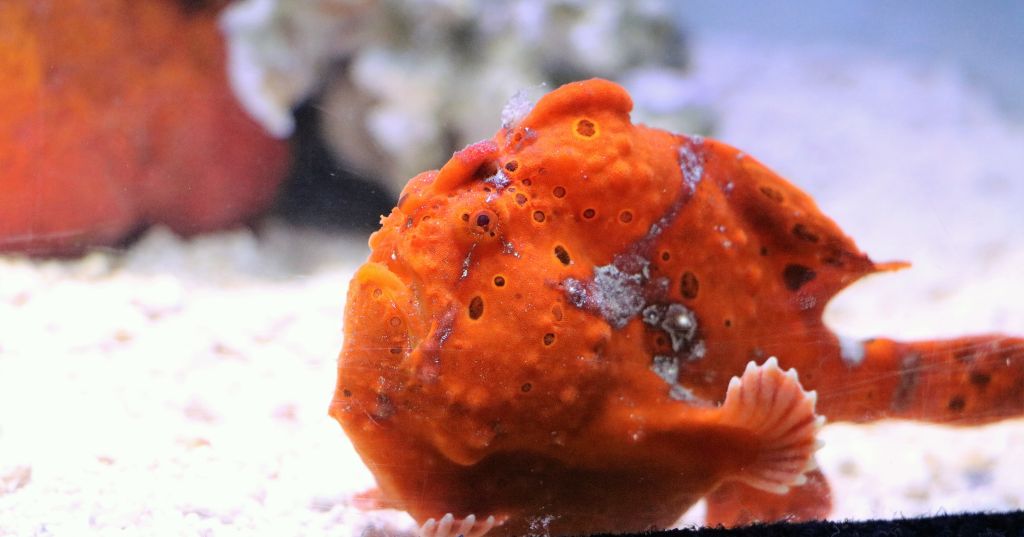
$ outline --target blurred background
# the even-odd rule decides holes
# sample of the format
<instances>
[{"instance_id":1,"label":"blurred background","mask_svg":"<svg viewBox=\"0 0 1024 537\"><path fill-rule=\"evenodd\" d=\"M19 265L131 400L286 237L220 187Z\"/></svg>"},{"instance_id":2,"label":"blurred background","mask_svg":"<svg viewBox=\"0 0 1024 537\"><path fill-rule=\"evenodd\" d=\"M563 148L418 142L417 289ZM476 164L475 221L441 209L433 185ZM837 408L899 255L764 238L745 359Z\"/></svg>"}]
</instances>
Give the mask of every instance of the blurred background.
<instances>
[{"instance_id":1,"label":"blurred background","mask_svg":"<svg viewBox=\"0 0 1024 537\"><path fill-rule=\"evenodd\" d=\"M353 497L373 481L326 410L332 393L347 280L366 255L366 239L412 175L441 166L456 149L495 133L508 100L533 100L567 81L600 76L623 83L635 100L634 120L679 132L707 134L741 148L805 190L876 260L909 259L915 268L861 282L835 300L826 314L830 324L852 336L934 337L976 332L1024 333L1024 216L1024 4L1010 0L968 4L950 0L909 2L513 0L491 2L460 0L8 0L0 3L0 535L109 534L124 530L225 535L272 528L281 534L406 535L412 522L401 513L360 511ZM837 519L1023 507L1024 426L1018 420L970 431L898 423L827 427L821 465L834 484ZM700 522L699 506L686 520Z\"/></svg>"},{"instance_id":2,"label":"blurred background","mask_svg":"<svg viewBox=\"0 0 1024 537\"><path fill-rule=\"evenodd\" d=\"M968 9L955 2L759 2L641 2L522 0L486 4L462 1L248 0L161 0L140 5L108 0L101 2L10 2L3 12L7 114L2 132L5 192L0 223L0 250L46 256L80 253L91 246L122 246L156 223L185 236L246 223L272 212L296 223L370 230L409 177L443 163L453 151L492 134L500 108L517 92L530 100L567 81L599 76L625 84L636 100L635 120L676 131L717 135L728 108L728 87L715 87L716 78L761 54L789 49L832 53L818 76L852 76L841 65L840 50L911 67L921 73L952 73L967 87L982 92L1007 120L1024 118L1024 7L1011 0ZM715 57L703 43L729 41L747 57ZM914 91L896 83L886 91Z\"/></svg>"},{"instance_id":3,"label":"blurred background","mask_svg":"<svg viewBox=\"0 0 1024 537\"><path fill-rule=\"evenodd\" d=\"M1024 68L1021 52L1024 48L1024 6L1012 0L999 0L968 8L955 0L890 2L871 0L860 2L844 1L827 4L813 2L774 0L753 4L730 0L722 2L697 0L689 2L678 11L682 22L694 36L721 34L762 38L797 45L814 45L827 44L856 47L907 62L951 66L963 73L968 80L985 88L1004 109L1019 119L1024 113Z\"/></svg>"}]
</instances>

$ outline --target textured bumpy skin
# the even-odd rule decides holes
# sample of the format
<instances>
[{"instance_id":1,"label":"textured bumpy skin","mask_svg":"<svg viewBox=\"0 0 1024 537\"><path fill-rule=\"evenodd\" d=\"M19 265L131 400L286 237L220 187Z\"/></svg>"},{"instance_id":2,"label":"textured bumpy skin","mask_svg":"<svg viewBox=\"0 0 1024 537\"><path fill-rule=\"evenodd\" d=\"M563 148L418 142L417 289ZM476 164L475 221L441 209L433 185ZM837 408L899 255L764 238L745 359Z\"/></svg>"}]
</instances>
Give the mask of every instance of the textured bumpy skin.
<instances>
[{"instance_id":1,"label":"textured bumpy skin","mask_svg":"<svg viewBox=\"0 0 1024 537\"><path fill-rule=\"evenodd\" d=\"M370 240L372 255L350 284L337 387L331 409L378 480L383 504L407 510L419 521L495 516L500 534L630 531L669 525L696 500L709 494L709 522L730 524L795 515L800 518L823 517L829 510L828 485L811 460L817 426L814 389L818 391L817 413L834 420L865 421L891 416L971 425L1024 413L1024 352L1021 339L987 336L935 342L903 343L880 339L844 345L820 321L824 306L835 293L867 273L903 267L903 263L875 264L805 194L751 158L720 142L664 132L630 123L630 96L611 82L593 80L566 85L541 99L529 114L457 154L439 171L425 172L410 181L397 206ZM429 521L426 534L436 534L438 523Z\"/></svg>"}]
</instances>

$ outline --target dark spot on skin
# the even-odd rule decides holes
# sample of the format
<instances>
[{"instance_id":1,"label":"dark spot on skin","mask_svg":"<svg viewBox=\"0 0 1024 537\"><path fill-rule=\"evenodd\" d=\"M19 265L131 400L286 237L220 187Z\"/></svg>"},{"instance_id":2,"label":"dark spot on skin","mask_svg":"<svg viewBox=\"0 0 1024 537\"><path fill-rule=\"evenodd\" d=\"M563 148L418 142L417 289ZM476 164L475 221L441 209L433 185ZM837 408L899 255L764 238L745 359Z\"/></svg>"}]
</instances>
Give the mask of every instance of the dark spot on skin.
<instances>
[{"instance_id":1,"label":"dark spot on skin","mask_svg":"<svg viewBox=\"0 0 1024 537\"><path fill-rule=\"evenodd\" d=\"M344 389L343 392L343 396L346 397L350 397L352 396L352 392L348 389Z\"/></svg>"},{"instance_id":2,"label":"dark spot on skin","mask_svg":"<svg viewBox=\"0 0 1024 537\"><path fill-rule=\"evenodd\" d=\"M991 376L986 373L978 371L972 371L969 375L969 380L971 384L975 386L979 389L983 389L989 384L991 380Z\"/></svg>"},{"instance_id":3,"label":"dark spot on skin","mask_svg":"<svg viewBox=\"0 0 1024 537\"><path fill-rule=\"evenodd\" d=\"M681 279L681 292L684 298L689 299L694 299L697 297L699 290L699 282L696 276L690 271L683 272Z\"/></svg>"},{"instance_id":4,"label":"dark spot on skin","mask_svg":"<svg viewBox=\"0 0 1024 537\"><path fill-rule=\"evenodd\" d=\"M958 413L963 411L966 405L965 397L958 395L950 399L948 405L948 409L953 412L957 412Z\"/></svg>"},{"instance_id":5,"label":"dark spot on skin","mask_svg":"<svg viewBox=\"0 0 1024 537\"><path fill-rule=\"evenodd\" d=\"M671 257L671 253L667 251L663 251L661 254L661 259L664 261L669 261Z\"/></svg>"},{"instance_id":6,"label":"dark spot on skin","mask_svg":"<svg viewBox=\"0 0 1024 537\"><path fill-rule=\"evenodd\" d=\"M763 246L760 249L760 255L763 256L767 256L768 254L768 248Z\"/></svg>"},{"instance_id":7,"label":"dark spot on skin","mask_svg":"<svg viewBox=\"0 0 1024 537\"><path fill-rule=\"evenodd\" d=\"M899 384L896 389L893 396L892 407L893 411L901 411L907 408L910 402L918 380L918 367L920 363L920 357L916 354L909 354L901 361L900 378Z\"/></svg>"},{"instance_id":8,"label":"dark spot on skin","mask_svg":"<svg viewBox=\"0 0 1024 537\"><path fill-rule=\"evenodd\" d=\"M843 263L841 259L833 256L829 256L825 255L827 256L822 256L821 261L823 264L839 268L843 268Z\"/></svg>"},{"instance_id":9,"label":"dark spot on skin","mask_svg":"<svg viewBox=\"0 0 1024 537\"><path fill-rule=\"evenodd\" d=\"M516 160L512 160L505 164L505 169L509 172L515 172L518 168L518 163Z\"/></svg>"},{"instance_id":10,"label":"dark spot on skin","mask_svg":"<svg viewBox=\"0 0 1024 537\"><path fill-rule=\"evenodd\" d=\"M783 278L786 286L790 291L796 291L809 282L815 279L816 273L811 269L805 266L797 264L790 264L785 267L783 274Z\"/></svg>"},{"instance_id":11,"label":"dark spot on skin","mask_svg":"<svg viewBox=\"0 0 1024 537\"><path fill-rule=\"evenodd\" d=\"M468 309L469 317L474 320L479 319L482 315L484 308L484 304L482 299L480 296L476 296L471 299Z\"/></svg>"},{"instance_id":12,"label":"dark spot on skin","mask_svg":"<svg viewBox=\"0 0 1024 537\"><path fill-rule=\"evenodd\" d=\"M490 224L490 219L489 215L485 214L479 214L476 218L476 225L482 228L487 229Z\"/></svg>"},{"instance_id":13,"label":"dark spot on skin","mask_svg":"<svg viewBox=\"0 0 1024 537\"><path fill-rule=\"evenodd\" d=\"M582 119L577 122L576 127L576 132L582 136L590 138L596 134L596 128L595 124L591 121L586 119Z\"/></svg>"},{"instance_id":14,"label":"dark spot on skin","mask_svg":"<svg viewBox=\"0 0 1024 537\"><path fill-rule=\"evenodd\" d=\"M493 176L497 173L498 169L496 163L492 161L488 161L481 164L473 174L476 179L484 179Z\"/></svg>"},{"instance_id":15,"label":"dark spot on skin","mask_svg":"<svg viewBox=\"0 0 1024 537\"><path fill-rule=\"evenodd\" d=\"M568 253L563 246L557 245L554 249L554 254L563 265L568 265L571 263L571 259Z\"/></svg>"},{"instance_id":16,"label":"dark spot on skin","mask_svg":"<svg viewBox=\"0 0 1024 537\"><path fill-rule=\"evenodd\" d=\"M556 186L553 190L552 195L557 198L561 198L565 196L566 195L566 191L564 187L560 186Z\"/></svg>"},{"instance_id":17,"label":"dark spot on skin","mask_svg":"<svg viewBox=\"0 0 1024 537\"><path fill-rule=\"evenodd\" d=\"M383 394L377 394L376 408L374 412L374 418L382 420L387 419L394 415L395 410L394 406L389 397Z\"/></svg>"},{"instance_id":18,"label":"dark spot on skin","mask_svg":"<svg viewBox=\"0 0 1024 537\"><path fill-rule=\"evenodd\" d=\"M380 298L382 295L382 290L378 288L373 290L372 295L375 298Z\"/></svg>"},{"instance_id":19,"label":"dark spot on skin","mask_svg":"<svg viewBox=\"0 0 1024 537\"><path fill-rule=\"evenodd\" d=\"M551 333L546 333L543 337L543 342L545 346L549 346L553 344L555 339L555 334Z\"/></svg>"},{"instance_id":20,"label":"dark spot on skin","mask_svg":"<svg viewBox=\"0 0 1024 537\"><path fill-rule=\"evenodd\" d=\"M522 184L525 186L530 186L532 185L532 181L531 180L527 178L528 179L523 179Z\"/></svg>"},{"instance_id":21,"label":"dark spot on skin","mask_svg":"<svg viewBox=\"0 0 1024 537\"><path fill-rule=\"evenodd\" d=\"M401 320L397 317L394 317L390 318L389 322L392 327L397 327L401 324Z\"/></svg>"},{"instance_id":22,"label":"dark spot on skin","mask_svg":"<svg viewBox=\"0 0 1024 537\"><path fill-rule=\"evenodd\" d=\"M469 220L469 215L468 213L464 213L461 215L461 219L465 222L468 222Z\"/></svg>"},{"instance_id":23,"label":"dark spot on skin","mask_svg":"<svg viewBox=\"0 0 1024 537\"><path fill-rule=\"evenodd\" d=\"M818 243L819 239L818 235L814 233L803 224L798 223L793 226L792 232L794 236L801 240L812 243Z\"/></svg>"},{"instance_id":24,"label":"dark spot on skin","mask_svg":"<svg viewBox=\"0 0 1024 537\"><path fill-rule=\"evenodd\" d=\"M632 221L633 217L632 212L628 211L622 211L619 215L620 222L624 223L628 223Z\"/></svg>"},{"instance_id":25,"label":"dark spot on skin","mask_svg":"<svg viewBox=\"0 0 1024 537\"><path fill-rule=\"evenodd\" d=\"M730 319L725 319L724 324L724 326L728 328L732 326L732 320Z\"/></svg>"},{"instance_id":26,"label":"dark spot on skin","mask_svg":"<svg viewBox=\"0 0 1024 537\"><path fill-rule=\"evenodd\" d=\"M397 347L393 347L389 350L391 354L396 355L401 354L402 350L401 348Z\"/></svg>"},{"instance_id":27,"label":"dark spot on skin","mask_svg":"<svg viewBox=\"0 0 1024 537\"><path fill-rule=\"evenodd\" d=\"M539 222L544 222L546 217L543 211L536 211L533 213L533 217L534 221Z\"/></svg>"},{"instance_id":28,"label":"dark spot on skin","mask_svg":"<svg viewBox=\"0 0 1024 537\"><path fill-rule=\"evenodd\" d=\"M532 387L531 383L527 382L528 383L524 383L521 387L521 392L525 393L529 392L532 388Z\"/></svg>"},{"instance_id":29,"label":"dark spot on skin","mask_svg":"<svg viewBox=\"0 0 1024 537\"><path fill-rule=\"evenodd\" d=\"M557 305L556 305L552 307L552 312L553 318L557 321L561 321L563 318L563 313L561 308Z\"/></svg>"},{"instance_id":30,"label":"dark spot on skin","mask_svg":"<svg viewBox=\"0 0 1024 537\"><path fill-rule=\"evenodd\" d=\"M782 203L784 199L783 195L777 190L769 186L763 186L759 189L766 197L773 201L777 203Z\"/></svg>"},{"instance_id":31,"label":"dark spot on skin","mask_svg":"<svg viewBox=\"0 0 1024 537\"><path fill-rule=\"evenodd\" d=\"M521 206L525 204L527 201L527 197L523 194L518 192L515 196L516 203Z\"/></svg>"},{"instance_id":32,"label":"dark spot on skin","mask_svg":"<svg viewBox=\"0 0 1024 537\"><path fill-rule=\"evenodd\" d=\"M469 412L467 408L463 405L457 402L454 402L448 406L449 412L454 416L458 417L462 417L467 416Z\"/></svg>"},{"instance_id":33,"label":"dark spot on skin","mask_svg":"<svg viewBox=\"0 0 1024 537\"><path fill-rule=\"evenodd\" d=\"M502 287L504 286L506 282L504 277L499 275L494 277L493 282L496 287Z\"/></svg>"},{"instance_id":34,"label":"dark spot on skin","mask_svg":"<svg viewBox=\"0 0 1024 537\"><path fill-rule=\"evenodd\" d=\"M842 268L845 264L844 259L852 256L849 253L845 252L842 247L837 244L834 244L835 238L828 241L821 256L822 263L831 266Z\"/></svg>"},{"instance_id":35,"label":"dark spot on skin","mask_svg":"<svg viewBox=\"0 0 1024 537\"><path fill-rule=\"evenodd\" d=\"M973 352L970 348L964 347L965 348L960 348L953 351L953 355L956 360L961 363L968 364L974 361L975 357Z\"/></svg>"},{"instance_id":36,"label":"dark spot on skin","mask_svg":"<svg viewBox=\"0 0 1024 537\"><path fill-rule=\"evenodd\" d=\"M589 208L584 210L582 214L583 218L587 219L591 219L595 217L596 213L595 209L591 208Z\"/></svg>"}]
</instances>

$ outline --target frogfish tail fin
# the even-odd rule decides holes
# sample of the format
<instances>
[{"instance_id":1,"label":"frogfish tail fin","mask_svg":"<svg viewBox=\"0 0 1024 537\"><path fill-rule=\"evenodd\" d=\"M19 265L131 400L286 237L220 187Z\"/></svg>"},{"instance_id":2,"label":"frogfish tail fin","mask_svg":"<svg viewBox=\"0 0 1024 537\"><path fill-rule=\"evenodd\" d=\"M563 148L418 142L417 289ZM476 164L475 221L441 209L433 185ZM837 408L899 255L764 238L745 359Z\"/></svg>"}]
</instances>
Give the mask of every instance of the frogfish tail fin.
<instances>
[{"instance_id":1,"label":"frogfish tail fin","mask_svg":"<svg viewBox=\"0 0 1024 537\"><path fill-rule=\"evenodd\" d=\"M948 339L904 342L881 338L864 341L855 361L850 363L842 381L820 401L821 410L830 420L863 422L887 418L908 419L955 425L975 425L1024 416L1024 338L988 334Z\"/></svg>"}]
</instances>

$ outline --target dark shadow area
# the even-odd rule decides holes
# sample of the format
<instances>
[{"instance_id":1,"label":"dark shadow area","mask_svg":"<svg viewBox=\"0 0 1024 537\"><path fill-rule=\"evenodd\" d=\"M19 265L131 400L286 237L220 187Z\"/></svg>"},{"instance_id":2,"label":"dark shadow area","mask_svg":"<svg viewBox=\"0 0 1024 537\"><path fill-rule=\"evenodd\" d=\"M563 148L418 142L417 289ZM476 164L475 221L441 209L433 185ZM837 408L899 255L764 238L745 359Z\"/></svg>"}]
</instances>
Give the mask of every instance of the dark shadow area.
<instances>
[{"instance_id":1,"label":"dark shadow area","mask_svg":"<svg viewBox=\"0 0 1024 537\"><path fill-rule=\"evenodd\" d=\"M756 525L732 529L713 528L674 530L642 534L653 537L817 537L966 537L970 536L989 537L1024 537L1024 510L1008 513L993 514L985 513L954 515L943 515L931 517L890 520L846 522L828 521L796 523L780 523Z\"/></svg>"},{"instance_id":2,"label":"dark shadow area","mask_svg":"<svg viewBox=\"0 0 1024 537\"><path fill-rule=\"evenodd\" d=\"M342 164L336 161L321 138L318 113L314 101L307 101L295 111L296 130L292 140L293 150L293 161L289 176L282 186L272 213L284 217L289 223L331 230L358 230L369 231L378 229L380 216L388 214L396 202L381 184L346 170Z\"/></svg>"}]
</instances>

